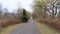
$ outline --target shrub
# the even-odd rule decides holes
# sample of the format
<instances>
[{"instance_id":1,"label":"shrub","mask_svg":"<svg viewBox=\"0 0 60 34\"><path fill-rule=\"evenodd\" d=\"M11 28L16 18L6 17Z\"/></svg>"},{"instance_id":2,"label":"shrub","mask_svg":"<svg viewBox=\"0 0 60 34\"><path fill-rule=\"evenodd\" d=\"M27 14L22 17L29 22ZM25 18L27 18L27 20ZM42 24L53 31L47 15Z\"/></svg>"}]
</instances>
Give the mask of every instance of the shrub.
<instances>
[{"instance_id":1,"label":"shrub","mask_svg":"<svg viewBox=\"0 0 60 34\"><path fill-rule=\"evenodd\" d=\"M57 30L60 31L60 19L47 19L49 18L43 19L43 18L37 21L48 25L51 26Z\"/></svg>"},{"instance_id":2,"label":"shrub","mask_svg":"<svg viewBox=\"0 0 60 34\"><path fill-rule=\"evenodd\" d=\"M1 27L6 27L12 25L19 24L19 20L15 19L9 19L5 18L7 19L1 19L0 22L1 26L0 24Z\"/></svg>"}]
</instances>

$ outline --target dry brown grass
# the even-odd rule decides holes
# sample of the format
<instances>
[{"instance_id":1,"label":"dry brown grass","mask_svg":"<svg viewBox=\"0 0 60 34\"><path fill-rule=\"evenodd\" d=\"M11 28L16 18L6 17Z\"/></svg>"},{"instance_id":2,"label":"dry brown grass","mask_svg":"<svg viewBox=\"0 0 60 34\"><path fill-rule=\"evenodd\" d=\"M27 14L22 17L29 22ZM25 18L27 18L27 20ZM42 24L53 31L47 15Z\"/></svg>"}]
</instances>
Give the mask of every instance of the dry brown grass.
<instances>
[{"instance_id":1,"label":"dry brown grass","mask_svg":"<svg viewBox=\"0 0 60 34\"><path fill-rule=\"evenodd\" d=\"M17 19L10 19L6 18L4 19L0 19L0 27L6 27L12 25L20 23L19 22L19 20Z\"/></svg>"},{"instance_id":2,"label":"dry brown grass","mask_svg":"<svg viewBox=\"0 0 60 34\"><path fill-rule=\"evenodd\" d=\"M50 19L48 18L44 19L42 18L37 21L48 25L51 26L57 30L60 31L60 19Z\"/></svg>"},{"instance_id":3,"label":"dry brown grass","mask_svg":"<svg viewBox=\"0 0 60 34\"><path fill-rule=\"evenodd\" d=\"M60 34L60 32L56 31L54 28L52 28L49 26L43 23L36 23L36 24L39 29L41 33L42 34Z\"/></svg>"}]
</instances>

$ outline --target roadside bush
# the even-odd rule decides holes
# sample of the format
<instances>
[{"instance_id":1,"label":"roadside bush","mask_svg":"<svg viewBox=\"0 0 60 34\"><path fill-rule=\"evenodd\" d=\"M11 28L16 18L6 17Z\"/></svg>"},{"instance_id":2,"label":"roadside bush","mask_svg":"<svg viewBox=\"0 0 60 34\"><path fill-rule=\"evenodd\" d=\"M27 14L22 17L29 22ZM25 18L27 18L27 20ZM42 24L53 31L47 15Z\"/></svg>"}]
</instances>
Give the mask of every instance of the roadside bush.
<instances>
[{"instance_id":1,"label":"roadside bush","mask_svg":"<svg viewBox=\"0 0 60 34\"><path fill-rule=\"evenodd\" d=\"M47 19L40 18L42 19L38 20L38 22L46 24L53 27L54 28L59 31L60 31L60 19L53 19L45 18Z\"/></svg>"},{"instance_id":2,"label":"roadside bush","mask_svg":"<svg viewBox=\"0 0 60 34\"><path fill-rule=\"evenodd\" d=\"M2 27L6 27L12 25L19 24L21 22L17 19L9 19L5 18L7 19L0 19L0 23L1 25L0 26Z\"/></svg>"},{"instance_id":3,"label":"roadside bush","mask_svg":"<svg viewBox=\"0 0 60 34\"><path fill-rule=\"evenodd\" d=\"M21 22L27 22L28 21L28 17L26 17L22 16L21 18Z\"/></svg>"}]
</instances>

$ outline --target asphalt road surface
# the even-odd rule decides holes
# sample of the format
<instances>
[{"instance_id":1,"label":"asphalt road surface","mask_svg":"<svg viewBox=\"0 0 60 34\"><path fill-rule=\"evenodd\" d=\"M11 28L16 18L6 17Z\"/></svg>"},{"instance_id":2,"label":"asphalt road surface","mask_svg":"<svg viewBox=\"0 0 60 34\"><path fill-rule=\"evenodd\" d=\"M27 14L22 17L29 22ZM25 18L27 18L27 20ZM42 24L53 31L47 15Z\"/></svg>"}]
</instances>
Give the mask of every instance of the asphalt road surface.
<instances>
[{"instance_id":1,"label":"asphalt road surface","mask_svg":"<svg viewBox=\"0 0 60 34\"><path fill-rule=\"evenodd\" d=\"M38 28L33 20L28 20L30 21L26 24L20 27L19 27L16 29L10 32L9 34L40 34L40 32Z\"/></svg>"}]
</instances>

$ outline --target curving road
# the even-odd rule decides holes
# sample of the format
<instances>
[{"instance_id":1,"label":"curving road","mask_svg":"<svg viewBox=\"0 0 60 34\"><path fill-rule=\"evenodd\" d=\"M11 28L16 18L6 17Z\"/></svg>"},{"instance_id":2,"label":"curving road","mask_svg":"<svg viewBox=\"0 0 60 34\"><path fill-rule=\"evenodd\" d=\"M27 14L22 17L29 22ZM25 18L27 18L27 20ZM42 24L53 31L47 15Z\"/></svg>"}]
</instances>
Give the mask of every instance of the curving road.
<instances>
[{"instance_id":1,"label":"curving road","mask_svg":"<svg viewBox=\"0 0 60 34\"><path fill-rule=\"evenodd\" d=\"M28 20L30 21L26 24L20 27L19 27L16 29L10 32L9 34L40 34L40 32L35 23L33 20Z\"/></svg>"}]
</instances>

